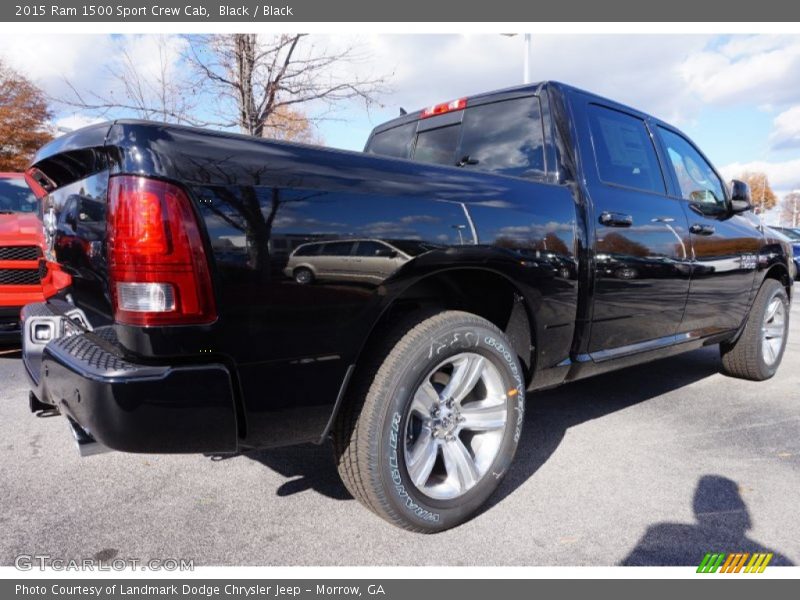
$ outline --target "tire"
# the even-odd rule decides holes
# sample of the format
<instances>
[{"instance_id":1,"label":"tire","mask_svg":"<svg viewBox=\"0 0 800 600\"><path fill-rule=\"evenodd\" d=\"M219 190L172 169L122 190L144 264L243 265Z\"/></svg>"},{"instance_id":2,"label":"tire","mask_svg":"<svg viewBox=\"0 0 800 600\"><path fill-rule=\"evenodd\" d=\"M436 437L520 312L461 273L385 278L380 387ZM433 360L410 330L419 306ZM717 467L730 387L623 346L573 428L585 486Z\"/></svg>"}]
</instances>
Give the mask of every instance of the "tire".
<instances>
[{"instance_id":1,"label":"tire","mask_svg":"<svg viewBox=\"0 0 800 600\"><path fill-rule=\"evenodd\" d=\"M296 268L293 274L296 282L301 285L307 285L313 283L314 279L314 275L310 269L304 267Z\"/></svg>"},{"instance_id":2,"label":"tire","mask_svg":"<svg viewBox=\"0 0 800 600\"><path fill-rule=\"evenodd\" d=\"M773 377L781 362L786 345L789 322L789 300L785 289L779 281L772 279L766 279L759 290L749 314L743 332L734 343L721 343L720 349L724 373L739 378L757 381L762 381Z\"/></svg>"},{"instance_id":3,"label":"tire","mask_svg":"<svg viewBox=\"0 0 800 600\"><path fill-rule=\"evenodd\" d=\"M389 523L415 532L432 533L445 530L468 520L494 491L511 464L521 433L524 414L524 374L510 343L499 329L481 317L465 312L445 311L432 315L418 316L399 326L368 351L372 362L359 367L332 434L337 467L344 483L353 496ZM412 479L410 468L414 469L418 484Z\"/></svg>"}]
</instances>

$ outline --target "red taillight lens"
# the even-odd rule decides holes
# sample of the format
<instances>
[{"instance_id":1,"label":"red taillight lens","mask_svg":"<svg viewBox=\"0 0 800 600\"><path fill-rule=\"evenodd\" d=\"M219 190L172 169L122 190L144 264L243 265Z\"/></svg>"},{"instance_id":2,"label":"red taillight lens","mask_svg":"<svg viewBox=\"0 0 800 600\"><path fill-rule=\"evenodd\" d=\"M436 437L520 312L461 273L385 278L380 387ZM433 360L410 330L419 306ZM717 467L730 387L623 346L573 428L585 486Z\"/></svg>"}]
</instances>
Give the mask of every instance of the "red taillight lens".
<instances>
[{"instance_id":1,"label":"red taillight lens","mask_svg":"<svg viewBox=\"0 0 800 600\"><path fill-rule=\"evenodd\" d=\"M467 98L461 98L453 101L437 104L423 110L421 114L422 119L454 111L466 109L467 103Z\"/></svg>"},{"instance_id":2,"label":"red taillight lens","mask_svg":"<svg viewBox=\"0 0 800 600\"><path fill-rule=\"evenodd\" d=\"M177 186L161 181L135 176L119 176L110 178L108 197L108 238L109 276L116 322L135 325L172 325L209 323L217 318L208 264L198 224L188 196Z\"/></svg>"}]
</instances>

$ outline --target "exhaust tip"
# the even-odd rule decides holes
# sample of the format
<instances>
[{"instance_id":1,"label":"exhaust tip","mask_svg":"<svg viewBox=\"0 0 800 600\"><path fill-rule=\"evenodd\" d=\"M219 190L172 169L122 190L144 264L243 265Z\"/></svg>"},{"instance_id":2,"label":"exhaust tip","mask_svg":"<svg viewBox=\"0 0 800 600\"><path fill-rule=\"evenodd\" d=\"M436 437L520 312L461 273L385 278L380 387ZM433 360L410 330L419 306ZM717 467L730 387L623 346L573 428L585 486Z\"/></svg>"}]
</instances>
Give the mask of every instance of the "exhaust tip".
<instances>
[{"instance_id":1,"label":"exhaust tip","mask_svg":"<svg viewBox=\"0 0 800 600\"><path fill-rule=\"evenodd\" d=\"M67 418L78 452L81 457L87 457L112 451L111 449L94 439L88 431L87 431L71 418Z\"/></svg>"}]
</instances>

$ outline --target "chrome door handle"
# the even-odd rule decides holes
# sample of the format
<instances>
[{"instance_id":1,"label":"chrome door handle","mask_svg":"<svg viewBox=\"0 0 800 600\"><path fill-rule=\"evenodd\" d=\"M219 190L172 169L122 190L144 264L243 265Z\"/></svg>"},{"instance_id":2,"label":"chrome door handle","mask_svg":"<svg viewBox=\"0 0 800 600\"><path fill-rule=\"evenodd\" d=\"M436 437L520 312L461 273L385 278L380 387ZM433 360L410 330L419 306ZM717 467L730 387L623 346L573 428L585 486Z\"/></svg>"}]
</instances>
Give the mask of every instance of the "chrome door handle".
<instances>
[{"instance_id":1,"label":"chrome door handle","mask_svg":"<svg viewBox=\"0 0 800 600\"><path fill-rule=\"evenodd\" d=\"M600 223L606 226L613 227L630 227L633 223L633 217L630 215L616 212L604 211L600 214L599 221Z\"/></svg>"},{"instance_id":2,"label":"chrome door handle","mask_svg":"<svg viewBox=\"0 0 800 600\"><path fill-rule=\"evenodd\" d=\"M695 223L690 226L689 230L692 234L699 235L704 235L706 236L715 234L715 227L712 225L701 224Z\"/></svg>"}]
</instances>

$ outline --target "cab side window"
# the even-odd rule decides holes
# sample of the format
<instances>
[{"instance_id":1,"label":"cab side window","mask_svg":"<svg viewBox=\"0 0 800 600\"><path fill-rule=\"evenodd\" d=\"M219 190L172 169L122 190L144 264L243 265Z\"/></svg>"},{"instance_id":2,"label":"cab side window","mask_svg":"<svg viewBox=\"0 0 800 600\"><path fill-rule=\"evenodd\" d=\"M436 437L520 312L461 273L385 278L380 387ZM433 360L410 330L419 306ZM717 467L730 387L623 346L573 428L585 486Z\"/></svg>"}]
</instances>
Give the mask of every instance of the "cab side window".
<instances>
[{"instance_id":1,"label":"cab side window","mask_svg":"<svg viewBox=\"0 0 800 600\"><path fill-rule=\"evenodd\" d=\"M596 161L600 179L605 183L662 194L666 193L664 181L660 166L650 134L643 120L632 115L597 105L589 105L589 118Z\"/></svg>"},{"instance_id":2,"label":"cab side window","mask_svg":"<svg viewBox=\"0 0 800 600\"><path fill-rule=\"evenodd\" d=\"M726 212L726 201L722 183L710 165L687 140L670 130L659 126L659 132L665 146L669 161L679 186L682 198L689 201L698 209L705 214L718 214Z\"/></svg>"}]
</instances>

